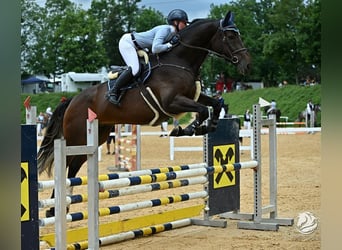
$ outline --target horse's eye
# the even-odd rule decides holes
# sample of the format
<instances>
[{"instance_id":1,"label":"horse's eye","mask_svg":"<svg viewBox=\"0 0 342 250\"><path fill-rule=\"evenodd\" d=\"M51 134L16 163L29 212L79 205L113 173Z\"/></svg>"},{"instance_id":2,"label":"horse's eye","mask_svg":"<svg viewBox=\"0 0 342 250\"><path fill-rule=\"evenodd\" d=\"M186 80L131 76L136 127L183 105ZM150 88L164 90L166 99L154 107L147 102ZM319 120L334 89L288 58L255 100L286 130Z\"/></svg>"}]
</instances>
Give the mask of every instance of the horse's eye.
<instances>
[{"instance_id":1,"label":"horse's eye","mask_svg":"<svg viewBox=\"0 0 342 250\"><path fill-rule=\"evenodd\" d=\"M227 32L226 33L226 37L229 41L230 40L236 39L237 35L235 32L229 31Z\"/></svg>"}]
</instances>

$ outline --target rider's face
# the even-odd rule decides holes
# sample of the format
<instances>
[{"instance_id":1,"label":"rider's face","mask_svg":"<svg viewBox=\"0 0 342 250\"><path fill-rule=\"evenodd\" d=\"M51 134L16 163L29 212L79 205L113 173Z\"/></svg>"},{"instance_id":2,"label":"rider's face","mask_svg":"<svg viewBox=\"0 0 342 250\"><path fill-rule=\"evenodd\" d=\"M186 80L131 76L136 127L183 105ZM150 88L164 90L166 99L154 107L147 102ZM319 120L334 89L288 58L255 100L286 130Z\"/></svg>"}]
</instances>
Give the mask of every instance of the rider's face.
<instances>
[{"instance_id":1,"label":"rider's face","mask_svg":"<svg viewBox=\"0 0 342 250\"><path fill-rule=\"evenodd\" d=\"M179 30L181 30L187 26L187 23L184 21L179 21L178 26Z\"/></svg>"}]
</instances>

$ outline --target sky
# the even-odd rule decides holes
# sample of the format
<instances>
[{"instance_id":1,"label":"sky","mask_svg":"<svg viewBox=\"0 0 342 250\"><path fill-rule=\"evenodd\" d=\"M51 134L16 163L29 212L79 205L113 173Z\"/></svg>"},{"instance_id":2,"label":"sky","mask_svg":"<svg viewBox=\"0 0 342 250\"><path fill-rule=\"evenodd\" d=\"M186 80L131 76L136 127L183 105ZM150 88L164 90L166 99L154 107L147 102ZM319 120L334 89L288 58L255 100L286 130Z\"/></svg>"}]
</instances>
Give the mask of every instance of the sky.
<instances>
[{"instance_id":1,"label":"sky","mask_svg":"<svg viewBox=\"0 0 342 250\"><path fill-rule=\"evenodd\" d=\"M155 0L142 0L139 6L145 5L145 7L151 7L161 12L166 16L167 16L169 12L173 9L178 9L176 8L182 9L187 12L190 21L197 18L205 18L208 16L210 9L210 4L218 5L230 2L226 0L215 0L217 1L211 0L165 0L161 1Z\"/></svg>"},{"instance_id":2,"label":"sky","mask_svg":"<svg viewBox=\"0 0 342 250\"><path fill-rule=\"evenodd\" d=\"M177 9L178 8L182 9L187 12L190 21L197 18L205 18L208 16L210 9L210 4L218 5L226 3L229 3L229 0L158 0L143 0L137 5L140 6L151 7L161 12L165 16L167 16L169 12L173 9ZM86 9L90 8L91 0L71 0L75 3L81 5ZM46 2L43 0L37 0L37 2Z\"/></svg>"}]
</instances>

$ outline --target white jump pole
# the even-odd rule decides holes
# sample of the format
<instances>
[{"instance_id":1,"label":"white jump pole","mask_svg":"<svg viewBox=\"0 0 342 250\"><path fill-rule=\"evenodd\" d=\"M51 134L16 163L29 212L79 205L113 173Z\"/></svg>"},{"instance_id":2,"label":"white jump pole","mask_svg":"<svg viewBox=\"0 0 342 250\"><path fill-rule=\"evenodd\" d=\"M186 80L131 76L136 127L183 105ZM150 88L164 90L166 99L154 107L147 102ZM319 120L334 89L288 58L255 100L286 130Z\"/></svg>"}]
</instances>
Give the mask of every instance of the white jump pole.
<instances>
[{"instance_id":1,"label":"white jump pole","mask_svg":"<svg viewBox=\"0 0 342 250\"><path fill-rule=\"evenodd\" d=\"M99 195L98 174L99 176L98 167L98 120L96 119L91 122L87 121L87 146L94 147L94 152L87 155L87 168L88 186L87 184L88 191L88 195L90 198L88 201L88 249L95 250L99 249L99 212L98 214L99 206Z\"/></svg>"},{"instance_id":2,"label":"white jump pole","mask_svg":"<svg viewBox=\"0 0 342 250\"><path fill-rule=\"evenodd\" d=\"M141 125L135 125L137 126L136 129L136 169L134 170L141 170Z\"/></svg>"},{"instance_id":3,"label":"white jump pole","mask_svg":"<svg viewBox=\"0 0 342 250\"><path fill-rule=\"evenodd\" d=\"M55 246L57 250L66 249L66 244L67 246L66 239L66 142L64 139L54 140L54 159L55 163L54 180L56 184L55 187L55 216L56 220L55 227L55 231L56 235L55 240Z\"/></svg>"},{"instance_id":4,"label":"white jump pole","mask_svg":"<svg viewBox=\"0 0 342 250\"><path fill-rule=\"evenodd\" d=\"M56 236L55 240L56 250L63 250L67 248L66 231L66 157L72 155L87 155L87 159L88 197L89 197L88 204L88 249L95 250L99 250L99 223L98 204L99 200L98 169L98 120L93 120L91 121L87 120L87 145L77 146L66 146L66 141L63 139L58 139L54 141L55 178L54 176L55 184L55 220L56 218L55 228Z\"/></svg>"}]
</instances>

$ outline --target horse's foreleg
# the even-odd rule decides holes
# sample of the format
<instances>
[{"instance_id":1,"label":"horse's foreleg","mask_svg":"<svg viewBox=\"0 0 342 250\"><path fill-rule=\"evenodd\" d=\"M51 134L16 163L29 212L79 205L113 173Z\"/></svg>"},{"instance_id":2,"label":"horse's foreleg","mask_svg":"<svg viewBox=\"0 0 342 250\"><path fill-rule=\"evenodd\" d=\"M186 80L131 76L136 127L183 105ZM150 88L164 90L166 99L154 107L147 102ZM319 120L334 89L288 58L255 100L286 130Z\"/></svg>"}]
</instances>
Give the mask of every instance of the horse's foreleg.
<instances>
[{"instance_id":1,"label":"horse's foreleg","mask_svg":"<svg viewBox=\"0 0 342 250\"><path fill-rule=\"evenodd\" d=\"M221 113L221 108L223 108L218 100L214 98L208 96L201 93L200 98L199 96L198 102L206 106L209 106L213 108L213 110L210 118L206 127L206 130L208 131L201 131L201 127L197 129L196 134L197 135L202 135L208 132L211 132L216 130L219 119L220 111Z\"/></svg>"},{"instance_id":2,"label":"horse's foreleg","mask_svg":"<svg viewBox=\"0 0 342 250\"><path fill-rule=\"evenodd\" d=\"M183 96L177 96L172 103L168 106L167 111L171 113L177 114L185 112L196 112L197 114L195 120L189 125L184 129L183 129L179 126L171 131L170 136L185 136L183 135L189 136L193 135L196 131L196 133L200 130L204 133L206 133L206 128L200 126L209 116L209 113L208 108L204 105L196 102L190 99Z\"/></svg>"}]
</instances>

